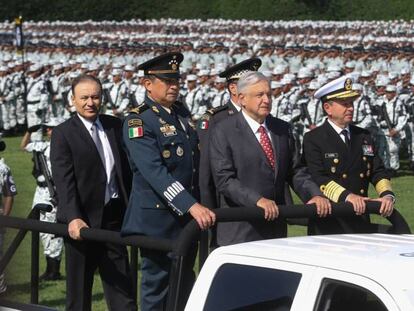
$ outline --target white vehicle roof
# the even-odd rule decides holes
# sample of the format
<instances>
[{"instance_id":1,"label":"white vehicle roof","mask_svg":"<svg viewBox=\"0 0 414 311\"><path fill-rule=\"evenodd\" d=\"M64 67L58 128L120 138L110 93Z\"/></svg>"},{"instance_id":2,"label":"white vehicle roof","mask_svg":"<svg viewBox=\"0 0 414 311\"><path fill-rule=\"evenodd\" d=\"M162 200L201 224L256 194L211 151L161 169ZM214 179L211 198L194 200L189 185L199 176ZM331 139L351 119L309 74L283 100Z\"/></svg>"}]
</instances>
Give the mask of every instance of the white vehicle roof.
<instances>
[{"instance_id":1,"label":"white vehicle roof","mask_svg":"<svg viewBox=\"0 0 414 311\"><path fill-rule=\"evenodd\" d=\"M413 290L414 268L414 235L359 234L343 235L308 236L250 242L225 247L221 247L214 251L215 256L222 254L235 255L299 263L305 265L321 267L359 274L377 281L383 284L397 284L400 289Z\"/></svg>"}]
</instances>

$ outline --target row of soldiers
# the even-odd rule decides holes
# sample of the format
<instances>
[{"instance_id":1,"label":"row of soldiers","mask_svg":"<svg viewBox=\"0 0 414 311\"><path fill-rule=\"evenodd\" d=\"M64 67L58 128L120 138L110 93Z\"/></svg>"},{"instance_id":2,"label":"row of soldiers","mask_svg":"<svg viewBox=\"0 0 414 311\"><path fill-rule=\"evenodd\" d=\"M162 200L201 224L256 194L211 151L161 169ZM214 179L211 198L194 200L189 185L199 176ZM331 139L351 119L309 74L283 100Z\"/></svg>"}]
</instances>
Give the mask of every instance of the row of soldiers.
<instances>
[{"instance_id":1,"label":"row of soldiers","mask_svg":"<svg viewBox=\"0 0 414 311\"><path fill-rule=\"evenodd\" d=\"M399 170L399 152L404 138L411 162L414 162L412 137L414 129L413 88L414 81L409 70L403 70L399 72L375 69L360 71L357 61L348 61L344 64L335 63L336 58L330 58L331 62L323 69L307 64L294 73L288 64L280 64L271 71L265 70L261 71L272 80L273 102L272 114L292 124L299 144L301 145L303 134L321 124L325 118L321 104L313 98L313 92L322 85L338 77L343 73L353 74L358 82L353 86L363 94L355 101L354 122L360 126L371 130L376 139L377 147L387 168L394 171ZM137 71L133 65L112 64L108 66L82 63L31 64L23 66L20 62L7 61L0 65L0 100L1 126L5 135L46 122L52 117L66 120L75 111L71 102L71 80L82 73L92 74L103 82L104 96L104 109L107 114L123 117L127 115L129 110L143 102L145 90L141 83L143 72ZM226 86L226 79L217 74L218 70L196 69L184 73L180 100L185 103L195 123L210 109L222 106L229 100L231 93ZM31 138L36 140L36 134Z\"/></svg>"}]
</instances>

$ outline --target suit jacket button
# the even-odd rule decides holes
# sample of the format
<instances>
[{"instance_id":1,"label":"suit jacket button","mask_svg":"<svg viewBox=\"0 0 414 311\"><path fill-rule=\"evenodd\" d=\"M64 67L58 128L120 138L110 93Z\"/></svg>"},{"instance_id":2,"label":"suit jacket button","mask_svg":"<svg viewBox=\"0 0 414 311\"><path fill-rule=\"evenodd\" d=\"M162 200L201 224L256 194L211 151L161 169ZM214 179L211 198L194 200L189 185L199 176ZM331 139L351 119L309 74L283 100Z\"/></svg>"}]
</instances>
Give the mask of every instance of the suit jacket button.
<instances>
[{"instance_id":1,"label":"suit jacket button","mask_svg":"<svg viewBox=\"0 0 414 311\"><path fill-rule=\"evenodd\" d=\"M340 163L339 162L339 159L336 158L332 161L336 164Z\"/></svg>"},{"instance_id":2,"label":"suit jacket button","mask_svg":"<svg viewBox=\"0 0 414 311\"><path fill-rule=\"evenodd\" d=\"M365 192L364 188L363 190L362 188L360 191L361 194L364 194Z\"/></svg>"},{"instance_id":3,"label":"suit jacket button","mask_svg":"<svg viewBox=\"0 0 414 311\"><path fill-rule=\"evenodd\" d=\"M343 174L342 177L344 179L348 178L347 177L347 174Z\"/></svg>"},{"instance_id":4,"label":"suit jacket button","mask_svg":"<svg viewBox=\"0 0 414 311\"><path fill-rule=\"evenodd\" d=\"M363 161L367 161L367 157L365 156L363 156Z\"/></svg>"},{"instance_id":5,"label":"suit jacket button","mask_svg":"<svg viewBox=\"0 0 414 311\"><path fill-rule=\"evenodd\" d=\"M364 173L360 173L360 177L363 178L364 178Z\"/></svg>"},{"instance_id":6,"label":"suit jacket button","mask_svg":"<svg viewBox=\"0 0 414 311\"><path fill-rule=\"evenodd\" d=\"M156 204L156 208L159 208L161 206L158 204Z\"/></svg>"}]
</instances>

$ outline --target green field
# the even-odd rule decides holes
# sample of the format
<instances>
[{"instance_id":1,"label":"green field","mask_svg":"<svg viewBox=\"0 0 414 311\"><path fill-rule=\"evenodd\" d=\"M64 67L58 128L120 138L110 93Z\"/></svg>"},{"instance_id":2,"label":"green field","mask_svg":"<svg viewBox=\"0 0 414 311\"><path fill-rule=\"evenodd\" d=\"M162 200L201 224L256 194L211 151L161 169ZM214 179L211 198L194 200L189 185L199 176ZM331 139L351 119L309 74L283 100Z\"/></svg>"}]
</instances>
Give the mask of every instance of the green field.
<instances>
[{"instance_id":1,"label":"green field","mask_svg":"<svg viewBox=\"0 0 414 311\"><path fill-rule=\"evenodd\" d=\"M11 216L26 217L30 210L35 186L34 180L31 174L32 168L31 154L26 153L19 150L20 137L15 138L6 138L7 149L3 153L6 163L11 167L18 191ZM28 303L30 299L30 233L25 239L6 270L6 275L8 286L8 292L2 297L17 302ZM405 169L407 164L403 163L401 172L398 177L393 180L393 187L397 197L397 207L405 217L413 229L414 215L412 211L412 203L414 200L414 193L412 185L414 184L414 178L412 172ZM64 310L65 292L65 282L63 281L45 282L41 282L40 287L39 300L40 304L56 308L60 310ZM98 276L96 276L94 286L93 301L93 310L106 310L101 283ZM290 227L289 235L299 235L305 232L302 227ZM16 230L9 229L7 233L7 240L9 243L16 233ZM40 272L42 273L46 263L41 255L41 263ZM65 271L62 266L61 272Z\"/></svg>"}]
</instances>

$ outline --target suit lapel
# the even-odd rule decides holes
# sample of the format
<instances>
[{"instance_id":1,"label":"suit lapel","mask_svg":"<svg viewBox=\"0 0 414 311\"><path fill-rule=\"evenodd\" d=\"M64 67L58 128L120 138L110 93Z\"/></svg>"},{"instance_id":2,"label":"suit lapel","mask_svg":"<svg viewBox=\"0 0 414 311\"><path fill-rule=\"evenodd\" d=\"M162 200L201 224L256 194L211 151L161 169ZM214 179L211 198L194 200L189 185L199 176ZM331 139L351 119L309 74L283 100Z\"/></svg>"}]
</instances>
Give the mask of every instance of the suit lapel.
<instances>
[{"instance_id":1,"label":"suit lapel","mask_svg":"<svg viewBox=\"0 0 414 311\"><path fill-rule=\"evenodd\" d=\"M80 119L78 115L77 114L73 117L73 121L75 125L74 127L75 127L79 134L79 137L88 145L93 149L95 150L98 157L99 157L99 154L94 142L88 130Z\"/></svg>"},{"instance_id":2,"label":"suit lapel","mask_svg":"<svg viewBox=\"0 0 414 311\"><path fill-rule=\"evenodd\" d=\"M276 126L275 122L272 122L270 117L269 116L266 120L266 124L269 130L270 135L273 145L273 152L275 160L276 165L275 166L275 176L277 176L279 168L281 163L280 161L281 157L276 155L280 154L281 149L280 146L280 139L278 130Z\"/></svg>"}]
</instances>

